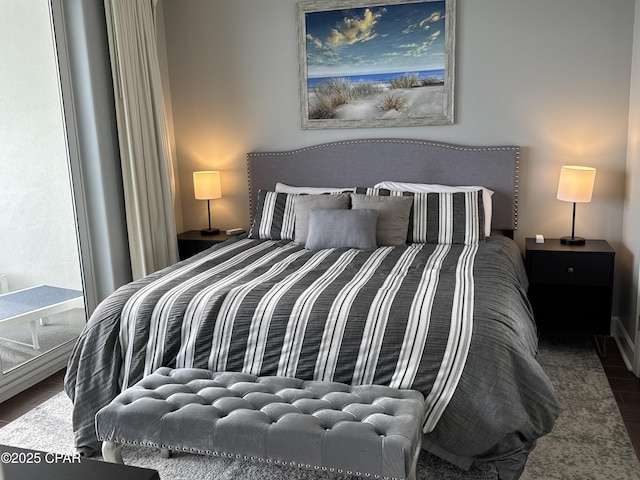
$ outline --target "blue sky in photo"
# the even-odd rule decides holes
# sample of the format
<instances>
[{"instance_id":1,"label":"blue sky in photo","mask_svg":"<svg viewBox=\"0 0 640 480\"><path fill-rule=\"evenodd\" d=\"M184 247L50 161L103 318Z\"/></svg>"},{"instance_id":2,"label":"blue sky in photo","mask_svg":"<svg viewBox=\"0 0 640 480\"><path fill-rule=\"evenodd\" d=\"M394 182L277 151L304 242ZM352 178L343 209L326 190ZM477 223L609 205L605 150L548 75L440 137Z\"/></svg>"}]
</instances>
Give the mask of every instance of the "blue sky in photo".
<instances>
[{"instance_id":1,"label":"blue sky in photo","mask_svg":"<svg viewBox=\"0 0 640 480\"><path fill-rule=\"evenodd\" d=\"M309 78L395 72L406 72L444 68L445 1L426 1L421 2L306 13L306 26L307 74Z\"/></svg>"}]
</instances>

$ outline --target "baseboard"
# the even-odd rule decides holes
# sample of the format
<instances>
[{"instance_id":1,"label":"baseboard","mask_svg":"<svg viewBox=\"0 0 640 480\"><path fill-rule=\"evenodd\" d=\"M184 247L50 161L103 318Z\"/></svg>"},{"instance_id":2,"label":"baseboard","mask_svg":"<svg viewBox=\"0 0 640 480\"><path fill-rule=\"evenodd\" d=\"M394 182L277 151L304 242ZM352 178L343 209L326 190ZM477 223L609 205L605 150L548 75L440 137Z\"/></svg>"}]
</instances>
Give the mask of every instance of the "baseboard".
<instances>
[{"instance_id":1,"label":"baseboard","mask_svg":"<svg viewBox=\"0 0 640 480\"><path fill-rule=\"evenodd\" d=\"M10 372L3 374L0 380L0 403L3 402L47 378L66 367L67 363L75 342L67 342L67 343L36 358Z\"/></svg>"},{"instance_id":2,"label":"baseboard","mask_svg":"<svg viewBox=\"0 0 640 480\"><path fill-rule=\"evenodd\" d=\"M616 316L617 317L612 317L611 328L611 334L614 339L615 340L624 362L629 371L633 371L633 366L635 355L635 347L634 342L630 337L626 330L623 326L620 318Z\"/></svg>"}]
</instances>

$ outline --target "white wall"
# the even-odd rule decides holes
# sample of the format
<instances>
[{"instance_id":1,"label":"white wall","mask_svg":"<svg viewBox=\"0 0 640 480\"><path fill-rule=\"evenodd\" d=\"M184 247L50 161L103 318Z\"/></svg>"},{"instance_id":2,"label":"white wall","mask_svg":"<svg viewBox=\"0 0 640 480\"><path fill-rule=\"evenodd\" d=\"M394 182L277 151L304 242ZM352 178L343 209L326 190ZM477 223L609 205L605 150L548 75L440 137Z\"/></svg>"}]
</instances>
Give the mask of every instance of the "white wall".
<instances>
[{"instance_id":1,"label":"white wall","mask_svg":"<svg viewBox=\"0 0 640 480\"><path fill-rule=\"evenodd\" d=\"M7 275L10 289L14 290L43 283L63 287L81 289L81 282L74 216L65 142L47 0L32 0L28 1L0 0L0 56L2 63L0 70L0 214L0 273Z\"/></svg>"},{"instance_id":2,"label":"white wall","mask_svg":"<svg viewBox=\"0 0 640 480\"><path fill-rule=\"evenodd\" d=\"M192 198L191 172L198 169L221 169L223 176L223 199L213 202L214 223L219 227L249 226L245 153L255 149L288 149L339 139L388 136L426 139L465 144L516 144L522 147L520 226L515 238L522 244L524 238L539 233L552 238L570 233L571 205L554 198L561 164L585 164L598 168L593 203L578 206L576 234L592 238L606 238L618 249L622 233L622 215L634 1L604 2L600 0L486 0L482 1L458 0L456 111L455 125L405 128L355 129L310 131L300 129L296 32L296 0L163 0L171 95L182 198L184 229L201 228L206 222L206 205Z\"/></svg>"}]
</instances>

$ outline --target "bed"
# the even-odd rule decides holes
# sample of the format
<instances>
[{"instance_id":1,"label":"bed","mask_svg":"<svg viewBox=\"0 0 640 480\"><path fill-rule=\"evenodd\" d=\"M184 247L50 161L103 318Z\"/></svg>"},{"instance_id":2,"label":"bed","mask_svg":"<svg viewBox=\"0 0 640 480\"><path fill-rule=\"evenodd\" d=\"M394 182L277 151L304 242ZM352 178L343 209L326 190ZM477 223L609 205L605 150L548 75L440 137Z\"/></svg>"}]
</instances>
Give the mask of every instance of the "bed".
<instances>
[{"instance_id":1,"label":"bed","mask_svg":"<svg viewBox=\"0 0 640 480\"><path fill-rule=\"evenodd\" d=\"M73 422L77 449L89 455L98 450L93 421L95 413L124 389L161 366L203 368L359 384L380 384L420 390L426 398L422 425L425 449L463 468L475 461L493 462L502 480L517 480L537 439L551 430L560 410L551 383L535 359L537 344L536 328L526 296L527 282L520 251L511 239L517 223L519 147L470 147L402 139L372 139L334 142L286 152L255 152L247 154L253 224L251 231L117 290L97 307L74 348L65 379L65 390L74 403ZM421 191L423 184L468 187L453 191ZM418 191L407 191L407 184L378 184L386 181L419 183ZM291 187L333 187L335 191L297 190Z\"/></svg>"}]
</instances>

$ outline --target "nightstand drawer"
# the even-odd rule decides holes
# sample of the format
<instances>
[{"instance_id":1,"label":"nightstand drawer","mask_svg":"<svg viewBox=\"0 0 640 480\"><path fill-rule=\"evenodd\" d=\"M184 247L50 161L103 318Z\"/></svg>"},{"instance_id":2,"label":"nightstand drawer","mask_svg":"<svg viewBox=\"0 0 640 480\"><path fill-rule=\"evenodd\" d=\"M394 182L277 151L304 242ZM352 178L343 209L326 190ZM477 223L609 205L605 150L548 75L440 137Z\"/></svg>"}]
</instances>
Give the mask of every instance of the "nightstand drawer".
<instances>
[{"instance_id":1,"label":"nightstand drawer","mask_svg":"<svg viewBox=\"0 0 640 480\"><path fill-rule=\"evenodd\" d=\"M528 252L535 258L530 264L529 278L531 283L569 285L581 285L606 286L610 285L613 265L611 256L594 253L583 253L579 254L562 252L550 252Z\"/></svg>"}]
</instances>

